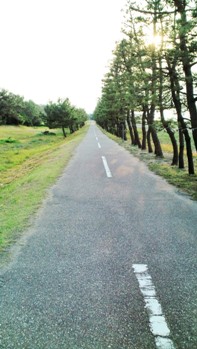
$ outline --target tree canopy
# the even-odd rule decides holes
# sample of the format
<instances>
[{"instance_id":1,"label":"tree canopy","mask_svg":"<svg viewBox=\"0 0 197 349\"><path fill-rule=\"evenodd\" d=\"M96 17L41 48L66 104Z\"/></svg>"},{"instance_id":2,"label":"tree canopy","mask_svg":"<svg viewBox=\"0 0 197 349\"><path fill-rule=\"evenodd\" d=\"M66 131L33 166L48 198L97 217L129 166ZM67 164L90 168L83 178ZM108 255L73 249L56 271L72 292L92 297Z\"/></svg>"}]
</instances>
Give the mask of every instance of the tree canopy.
<instances>
[{"instance_id":1,"label":"tree canopy","mask_svg":"<svg viewBox=\"0 0 197 349\"><path fill-rule=\"evenodd\" d=\"M159 129L164 129L168 134L173 147L173 154L172 165L179 165L180 168L184 167L183 152L185 143L187 152L189 173L194 174L192 147L191 142L197 150L197 111L196 107L197 95L196 87L197 83L197 75L195 69L197 62L196 58L197 38L197 3L193 0L152 0L146 0L135 2L129 0L125 9L125 20L123 28L123 39L116 44L108 71L103 80L102 94L95 109L94 116L97 123L110 132L122 137L126 133L125 128L129 129L132 144L144 149L148 148L148 152L153 152L153 143L156 156L163 157L163 153L158 135L158 122L160 123ZM167 111L173 115L176 114L177 126L173 127L175 121L166 117ZM141 124L142 132L140 137L135 123Z\"/></svg>"},{"instance_id":2,"label":"tree canopy","mask_svg":"<svg viewBox=\"0 0 197 349\"><path fill-rule=\"evenodd\" d=\"M44 106L38 105L31 100L27 101L21 96L12 93L6 90L2 89L0 92L0 125L17 125L36 126L45 125L51 128L62 128L64 136L66 137L66 129L70 129L70 133L74 132L83 126L88 117L87 112L83 109L72 106L68 98L64 100L59 99L56 103L51 102Z\"/></svg>"},{"instance_id":3,"label":"tree canopy","mask_svg":"<svg viewBox=\"0 0 197 349\"><path fill-rule=\"evenodd\" d=\"M40 126L43 122L43 111L41 107L30 100L26 102L23 97L12 93L6 90L2 89L0 92L0 125L20 125L22 124L28 126Z\"/></svg>"},{"instance_id":4,"label":"tree canopy","mask_svg":"<svg viewBox=\"0 0 197 349\"><path fill-rule=\"evenodd\" d=\"M63 133L64 137L66 137L66 133L65 129L69 127L70 133L72 133L79 129L78 128L83 126L88 117L86 112L82 109L72 106L68 98L64 100L59 99L56 103L52 102L51 102L45 106L44 111L45 109L46 116L45 120L46 124L49 128L62 128Z\"/></svg>"}]
</instances>

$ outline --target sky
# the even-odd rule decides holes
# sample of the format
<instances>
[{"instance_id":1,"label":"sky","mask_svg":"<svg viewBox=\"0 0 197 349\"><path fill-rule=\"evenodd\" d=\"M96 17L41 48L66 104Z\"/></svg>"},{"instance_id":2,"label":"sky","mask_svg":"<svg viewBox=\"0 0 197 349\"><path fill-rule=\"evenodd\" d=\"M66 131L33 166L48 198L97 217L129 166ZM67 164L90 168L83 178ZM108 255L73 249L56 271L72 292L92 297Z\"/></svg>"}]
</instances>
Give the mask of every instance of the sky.
<instances>
[{"instance_id":1,"label":"sky","mask_svg":"<svg viewBox=\"0 0 197 349\"><path fill-rule=\"evenodd\" d=\"M115 47L115 42L121 39L121 27L124 13L120 10L125 8L126 0L0 0L0 11L1 15L0 26L1 39L0 70L0 87L22 96L27 100L31 99L38 104L46 104L50 101L55 101L59 98L68 98L75 107L83 108L89 113L93 112L101 93L102 79L107 71L107 67L112 56L112 51Z\"/></svg>"}]
</instances>

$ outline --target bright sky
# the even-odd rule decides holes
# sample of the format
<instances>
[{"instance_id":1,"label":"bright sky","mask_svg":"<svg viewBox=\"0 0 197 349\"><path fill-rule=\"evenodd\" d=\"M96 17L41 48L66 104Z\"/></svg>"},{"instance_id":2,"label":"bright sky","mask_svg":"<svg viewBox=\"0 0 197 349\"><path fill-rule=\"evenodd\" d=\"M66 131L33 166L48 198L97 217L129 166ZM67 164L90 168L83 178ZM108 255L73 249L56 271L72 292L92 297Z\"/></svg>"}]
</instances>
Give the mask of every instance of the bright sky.
<instances>
[{"instance_id":1,"label":"bright sky","mask_svg":"<svg viewBox=\"0 0 197 349\"><path fill-rule=\"evenodd\" d=\"M46 104L50 100L55 101L59 98L69 98L72 104L83 108L89 113L93 111L101 92L101 81L106 71L107 64L111 58L111 53L115 46L115 42L121 38L121 24L123 17L121 9L125 7L126 0L0 0L0 11L1 15L0 26L1 39L0 70L0 87L30 99L39 104Z\"/></svg>"}]
</instances>

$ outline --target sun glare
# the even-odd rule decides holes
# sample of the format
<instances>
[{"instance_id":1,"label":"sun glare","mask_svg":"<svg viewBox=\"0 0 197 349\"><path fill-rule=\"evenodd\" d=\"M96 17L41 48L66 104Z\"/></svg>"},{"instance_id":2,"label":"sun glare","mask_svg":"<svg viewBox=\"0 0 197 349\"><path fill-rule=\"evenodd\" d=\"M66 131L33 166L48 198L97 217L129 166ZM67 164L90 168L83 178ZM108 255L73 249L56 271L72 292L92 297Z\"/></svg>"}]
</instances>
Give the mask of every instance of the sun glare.
<instances>
[{"instance_id":1,"label":"sun glare","mask_svg":"<svg viewBox=\"0 0 197 349\"><path fill-rule=\"evenodd\" d=\"M162 37L159 35L146 35L145 37L145 41L146 45L154 45L155 47L159 47L161 45L162 41Z\"/></svg>"},{"instance_id":2,"label":"sun glare","mask_svg":"<svg viewBox=\"0 0 197 349\"><path fill-rule=\"evenodd\" d=\"M158 50L162 48L161 46L163 46L163 49L171 49L172 47L172 43L170 39L165 35L163 37L160 35L151 35L147 33L144 37L144 42L146 46L151 46ZM163 44L162 42L163 39Z\"/></svg>"}]
</instances>

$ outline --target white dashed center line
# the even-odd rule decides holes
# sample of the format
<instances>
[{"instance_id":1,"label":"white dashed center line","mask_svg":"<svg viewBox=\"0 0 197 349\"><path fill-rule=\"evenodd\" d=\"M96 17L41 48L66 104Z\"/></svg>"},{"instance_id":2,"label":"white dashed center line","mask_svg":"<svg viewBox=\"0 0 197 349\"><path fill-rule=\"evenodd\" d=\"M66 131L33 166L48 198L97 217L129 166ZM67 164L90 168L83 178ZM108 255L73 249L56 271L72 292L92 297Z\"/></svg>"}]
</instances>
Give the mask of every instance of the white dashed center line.
<instances>
[{"instance_id":1,"label":"white dashed center line","mask_svg":"<svg viewBox=\"0 0 197 349\"><path fill-rule=\"evenodd\" d=\"M148 272L148 268L146 264L133 264L133 268L139 284L140 290L144 298L145 306L147 310L149 317L150 329L155 338L156 347L159 349L176 349L170 337L170 331L168 327L167 323L163 314L161 306L157 298L154 284L150 275Z\"/></svg>"},{"instance_id":2,"label":"white dashed center line","mask_svg":"<svg viewBox=\"0 0 197 349\"><path fill-rule=\"evenodd\" d=\"M102 156L102 159L103 163L107 176L107 177L111 178L112 176L111 171L110 170L106 159L105 156Z\"/></svg>"},{"instance_id":3,"label":"white dashed center line","mask_svg":"<svg viewBox=\"0 0 197 349\"><path fill-rule=\"evenodd\" d=\"M98 141L98 146L100 150L101 148L101 146L99 142Z\"/></svg>"},{"instance_id":4,"label":"white dashed center line","mask_svg":"<svg viewBox=\"0 0 197 349\"><path fill-rule=\"evenodd\" d=\"M97 135L95 129L94 130L94 134L96 138Z\"/></svg>"}]
</instances>

